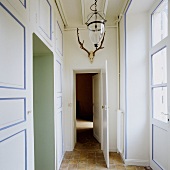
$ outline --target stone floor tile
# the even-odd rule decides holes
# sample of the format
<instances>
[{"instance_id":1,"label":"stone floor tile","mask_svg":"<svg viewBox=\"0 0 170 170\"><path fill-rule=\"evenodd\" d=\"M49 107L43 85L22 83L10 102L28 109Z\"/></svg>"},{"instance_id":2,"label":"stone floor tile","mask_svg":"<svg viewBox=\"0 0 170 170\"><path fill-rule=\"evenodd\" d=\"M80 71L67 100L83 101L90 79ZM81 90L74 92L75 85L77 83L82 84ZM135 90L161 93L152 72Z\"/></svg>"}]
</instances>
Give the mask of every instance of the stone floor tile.
<instances>
[{"instance_id":1,"label":"stone floor tile","mask_svg":"<svg viewBox=\"0 0 170 170\"><path fill-rule=\"evenodd\" d=\"M80 161L76 160L73 159L69 161L69 164L78 164L78 162Z\"/></svg>"},{"instance_id":2,"label":"stone floor tile","mask_svg":"<svg viewBox=\"0 0 170 170\"><path fill-rule=\"evenodd\" d=\"M126 170L136 170L136 166L126 166Z\"/></svg>"},{"instance_id":3,"label":"stone floor tile","mask_svg":"<svg viewBox=\"0 0 170 170\"><path fill-rule=\"evenodd\" d=\"M80 129L77 130L77 143L76 143L74 151L69 151L65 152L64 158L61 165L60 170L107 170L103 154L103 151L101 151L101 147L97 140L93 137L93 129L87 128L89 129L84 130ZM109 170L153 170L149 168L151 167L145 167L129 166L125 166L123 161L119 153L114 152L110 152L109 155L110 166Z\"/></svg>"},{"instance_id":4,"label":"stone floor tile","mask_svg":"<svg viewBox=\"0 0 170 170\"><path fill-rule=\"evenodd\" d=\"M145 167L142 166L138 167L140 166L136 167L136 170L145 170Z\"/></svg>"},{"instance_id":5,"label":"stone floor tile","mask_svg":"<svg viewBox=\"0 0 170 170\"><path fill-rule=\"evenodd\" d=\"M68 169L69 170L77 170L78 167L77 164L69 164Z\"/></svg>"},{"instance_id":6,"label":"stone floor tile","mask_svg":"<svg viewBox=\"0 0 170 170\"><path fill-rule=\"evenodd\" d=\"M117 170L126 170L125 166L123 165L119 165L115 166Z\"/></svg>"}]
</instances>

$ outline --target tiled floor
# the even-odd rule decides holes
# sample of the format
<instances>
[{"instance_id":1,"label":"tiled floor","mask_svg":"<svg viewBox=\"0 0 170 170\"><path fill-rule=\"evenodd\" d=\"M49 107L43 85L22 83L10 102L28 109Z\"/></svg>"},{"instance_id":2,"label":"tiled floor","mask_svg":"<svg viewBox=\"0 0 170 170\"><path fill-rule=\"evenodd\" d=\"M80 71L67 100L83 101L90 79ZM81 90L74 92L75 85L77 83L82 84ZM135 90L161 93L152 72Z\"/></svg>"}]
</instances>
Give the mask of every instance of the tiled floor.
<instances>
[{"instance_id":1,"label":"tiled floor","mask_svg":"<svg viewBox=\"0 0 170 170\"><path fill-rule=\"evenodd\" d=\"M64 158L61 165L60 170L107 170L106 165L104 159L103 153L100 149L100 145L97 141L93 136L92 122L81 121L77 121L77 143L75 147L74 151L68 152L65 153ZM148 169L144 167L130 166L125 166L119 154L115 153L110 153L110 168L108 169L115 170L143 170Z\"/></svg>"}]
</instances>

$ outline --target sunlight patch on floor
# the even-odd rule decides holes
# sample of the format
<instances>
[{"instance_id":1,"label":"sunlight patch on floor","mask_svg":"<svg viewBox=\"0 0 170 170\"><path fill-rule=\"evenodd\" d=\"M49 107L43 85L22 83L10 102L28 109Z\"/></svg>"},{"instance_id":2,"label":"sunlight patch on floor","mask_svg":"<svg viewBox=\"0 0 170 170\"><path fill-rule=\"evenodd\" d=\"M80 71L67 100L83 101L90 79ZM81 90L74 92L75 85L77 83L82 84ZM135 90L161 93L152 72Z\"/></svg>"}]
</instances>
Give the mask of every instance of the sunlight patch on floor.
<instances>
[{"instance_id":1,"label":"sunlight patch on floor","mask_svg":"<svg viewBox=\"0 0 170 170\"><path fill-rule=\"evenodd\" d=\"M77 119L76 122L76 128L79 129L89 129L93 128L93 122L85 120Z\"/></svg>"}]
</instances>

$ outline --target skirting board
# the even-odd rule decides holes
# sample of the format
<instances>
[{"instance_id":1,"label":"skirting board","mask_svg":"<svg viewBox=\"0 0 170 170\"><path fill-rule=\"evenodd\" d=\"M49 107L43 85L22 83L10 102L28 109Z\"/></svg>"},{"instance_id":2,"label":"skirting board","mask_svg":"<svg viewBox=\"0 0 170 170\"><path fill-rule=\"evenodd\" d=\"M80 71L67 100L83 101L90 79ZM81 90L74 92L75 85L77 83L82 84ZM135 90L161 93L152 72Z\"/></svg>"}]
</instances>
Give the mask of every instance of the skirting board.
<instances>
[{"instance_id":1,"label":"skirting board","mask_svg":"<svg viewBox=\"0 0 170 170\"><path fill-rule=\"evenodd\" d=\"M59 163L58 168L57 170L59 170L62 162L64 158L65 152L64 152L61 159Z\"/></svg>"},{"instance_id":2,"label":"skirting board","mask_svg":"<svg viewBox=\"0 0 170 170\"><path fill-rule=\"evenodd\" d=\"M98 136L94 133L93 134L96 140L100 143L101 143Z\"/></svg>"},{"instance_id":3,"label":"skirting board","mask_svg":"<svg viewBox=\"0 0 170 170\"><path fill-rule=\"evenodd\" d=\"M67 146L63 149L66 151L73 151L74 149L74 147L68 146Z\"/></svg>"},{"instance_id":4,"label":"skirting board","mask_svg":"<svg viewBox=\"0 0 170 170\"><path fill-rule=\"evenodd\" d=\"M149 160L145 160L131 159L124 159L124 157L121 153L121 156L125 164L126 165L130 165L143 166L150 166L150 164Z\"/></svg>"},{"instance_id":5,"label":"skirting board","mask_svg":"<svg viewBox=\"0 0 170 170\"><path fill-rule=\"evenodd\" d=\"M111 148L113 149L109 148L109 152L117 152L117 149L113 148Z\"/></svg>"}]
</instances>

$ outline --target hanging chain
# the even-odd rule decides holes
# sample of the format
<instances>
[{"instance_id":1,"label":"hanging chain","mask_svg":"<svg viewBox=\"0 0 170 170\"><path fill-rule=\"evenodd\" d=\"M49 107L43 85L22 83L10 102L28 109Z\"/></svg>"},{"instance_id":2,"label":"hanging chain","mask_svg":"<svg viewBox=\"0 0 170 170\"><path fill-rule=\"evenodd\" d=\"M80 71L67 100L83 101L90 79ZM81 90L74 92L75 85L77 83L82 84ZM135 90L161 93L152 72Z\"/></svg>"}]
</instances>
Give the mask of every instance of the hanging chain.
<instances>
[{"instance_id":1,"label":"hanging chain","mask_svg":"<svg viewBox=\"0 0 170 170\"><path fill-rule=\"evenodd\" d=\"M90 6L91 11L95 11L96 13L97 9L97 1L99 0L95 0L95 3ZM93 6L95 6L95 9L92 9Z\"/></svg>"}]
</instances>

